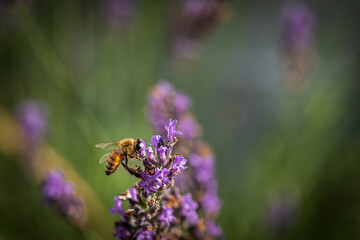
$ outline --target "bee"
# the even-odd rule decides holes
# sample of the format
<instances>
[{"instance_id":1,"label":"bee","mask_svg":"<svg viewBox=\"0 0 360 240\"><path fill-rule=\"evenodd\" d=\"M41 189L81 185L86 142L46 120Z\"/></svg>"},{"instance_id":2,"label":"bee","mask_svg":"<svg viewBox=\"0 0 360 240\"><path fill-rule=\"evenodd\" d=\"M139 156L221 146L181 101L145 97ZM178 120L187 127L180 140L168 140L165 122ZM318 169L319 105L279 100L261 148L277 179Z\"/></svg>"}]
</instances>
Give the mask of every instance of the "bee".
<instances>
[{"instance_id":1,"label":"bee","mask_svg":"<svg viewBox=\"0 0 360 240\"><path fill-rule=\"evenodd\" d=\"M100 163L106 162L105 171L106 175L110 175L114 173L118 168L121 163L124 169L132 175L136 177L140 178L140 175L135 169L128 167L128 156L130 159L137 158L139 153L141 140L139 139L126 138L118 142L105 142L97 144L94 146L107 150L113 150L100 158ZM126 160L125 164L122 162Z\"/></svg>"}]
</instances>

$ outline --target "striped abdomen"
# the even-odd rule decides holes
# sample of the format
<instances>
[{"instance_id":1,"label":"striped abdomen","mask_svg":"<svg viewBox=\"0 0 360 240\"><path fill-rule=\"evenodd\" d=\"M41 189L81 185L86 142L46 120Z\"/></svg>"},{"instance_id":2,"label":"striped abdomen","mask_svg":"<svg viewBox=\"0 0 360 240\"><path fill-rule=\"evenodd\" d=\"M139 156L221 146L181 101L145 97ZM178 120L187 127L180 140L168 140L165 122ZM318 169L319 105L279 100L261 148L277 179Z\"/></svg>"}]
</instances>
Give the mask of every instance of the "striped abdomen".
<instances>
[{"instance_id":1,"label":"striped abdomen","mask_svg":"<svg viewBox=\"0 0 360 240\"><path fill-rule=\"evenodd\" d=\"M106 163L105 170L106 175L110 175L115 172L118 168L121 161L125 159L125 155L121 150L117 149L112 151Z\"/></svg>"}]
</instances>

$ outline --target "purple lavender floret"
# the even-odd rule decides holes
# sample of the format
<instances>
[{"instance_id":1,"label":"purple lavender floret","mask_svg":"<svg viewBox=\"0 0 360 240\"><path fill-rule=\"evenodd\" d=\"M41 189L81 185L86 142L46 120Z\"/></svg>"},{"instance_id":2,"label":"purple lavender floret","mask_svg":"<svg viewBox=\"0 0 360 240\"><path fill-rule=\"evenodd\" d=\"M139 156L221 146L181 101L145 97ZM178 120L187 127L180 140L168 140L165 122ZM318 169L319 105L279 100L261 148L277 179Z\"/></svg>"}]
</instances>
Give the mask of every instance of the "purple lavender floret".
<instances>
[{"instance_id":1,"label":"purple lavender floret","mask_svg":"<svg viewBox=\"0 0 360 240\"><path fill-rule=\"evenodd\" d=\"M176 134L181 135L182 135L182 132L181 131L177 131L175 128L177 123L177 120L175 120L169 119L166 124L165 127L165 128L167 132L167 137L168 141L172 141L174 138Z\"/></svg>"},{"instance_id":2,"label":"purple lavender floret","mask_svg":"<svg viewBox=\"0 0 360 240\"><path fill-rule=\"evenodd\" d=\"M61 198L67 197L73 195L75 192L73 186L69 183L68 183L64 177L63 173L59 170L53 170L53 171L49 173L45 179L44 184L42 190L42 197L44 201L46 204L50 204L60 199Z\"/></svg>"},{"instance_id":3,"label":"purple lavender floret","mask_svg":"<svg viewBox=\"0 0 360 240\"><path fill-rule=\"evenodd\" d=\"M142 179L138 184L139 186L143 188L147 195L148 195L150 191L155 192L157 192L157 190L154 185L156 182L156 178L155 178L151 175L147 173L143 172L141 172L141 175Z\"/></svg>"},{"instance_id":4,"label":"purple lavender floret","mask_svg":"<svg viewBox=\"0 0 360 240\"><path fill-rule=\"evenodd\" d=\"M159 219L162 223L163 222L168 226L170 226L171 222L174 222L176 219L173 214L173 210L174 209L170 208L164 207L166 208L163 208L161 213L159 217Z\"/></svg>"},{"instance_id":5,"label":"purple lavender floret","mask_svg":"<svg viewBox=\"0 0 360 240\"><path fill-rule=\"evenodd\" d=\"M125 215L125 212L122 206L122 201L118 198L120 197L115 196L114 199L114 207L109 209L109 210L112 214L113 217L116 213L117 213L123 216Z\"/></svg>"},{"instance_id":6,"label":"purple lavender floret","mask_svg":"<svg viewBox=\"0 0 360 240\"><path fill-rule=\"evenodd\" d=\"M183 200L181 206L181 213L184 218L185 216L186 221L191 224L196 224L196 223L198 220L198 215L196 211L197 207L198 209L198 205L192 198L191 192L183 196Z\"/></svg>"},{"instance_id":7,"label":"purple lavender floret","mask_svg":"<svg viewBox=\"0 0 360 240\"><path fill-rule=\"evenodd\" d=\"M137 191L134 187L130 187L132 188L129 188L129 190L131 197L134 201L138 202Z\"/></svg>"},{"instance_id":8,"label":"purple lavender floret","mask_svg":"<svg viewBox=\"0 0 360 240\"><path fill-rule=\"evenodd\" d=\"M156 234L154 231L150 231L145 229L141 229L139 230L138 230L136 234L137 234L137 236L136 240L152 240Z\"/></svg>"},{"instance_id":9,"label":"purple lavender floret","mask_svg":"<svg viewBox=\"0 0 360 240\"><path fill-rule=\"evenodd\" d=\"M45 136L47 129L48 122L47 111L46 105L42 102L37 101L33 100L27 100L29 101L24 101L17 105L17 117L23 129L25 137L31 141L38 142L42 141Z\"/></svg>"},{"instance_id":10,"label":"purple lavender floret","mask_svg":"<svg viewBox=\"0 0 360 240\"><path fill-rule=\"evenodd\" d=\"M161 169L157 168L156 167L154 175L152 175L153 179L155 179L155 185L157 189L164 185L169 185L170 183L168 176L169 172L169 170L165 168Z\"/></svg>"},{"instance_id":11,"label":"purple lavender floret","mask_svg":"<svg viewBox=\"0 0 360 240\"><path fill-rule=\"evenodd\" d=\"M305 49L305 48L309 47L313 37L314 19L315 19L314 15L308 7L300 1L296 2L291 2L285 5L284 7L282 19L283 25L283 35L286 45L292 49L299 50Z\"/></svg>"},{"instance_id":12,"label":"purple lavender floret","mask_svg":"<svg viewBox=\"0 0 360 240\"><path fill-rule=\"evenodd\" d=\"M159 153L159 161L162 166L166 164L167 160L167 158L166 154L167 148L163 146L162 146L158 149Z\"/></svg>"},{"instance_id":13,"label":"purple lavender floret","mask_svg":"<svg viewBox=\"0 0 360 240\"><path fill-rule=\"evenodd\" d=\"M161 147L159 146L163 146L164 140L164 138L162 136L158 135L154 135L153 137L152 135L151 141L152 142L148 143L154 147L155 154L157 154L158 150Z\"/></svg>"},{"instance_id":14,"label":"purple lavender floret","mask_svg":"<svg viewBox=\"0 0 360 240\"><path fill-rule=\"evenodd\" d=\"M146 144L142 139L141 142L139 145L140 148L139 153L141 159L144 160L146 157L146 149L145 151L146 147Z\"/></svg>"},{"instance_id":15,"label":"purple lavender floret","mask_svg":"<svg viewBox=\"0 0 360 240\"><path fill-rule=\"evenodd\" d=\"M116 238L117 239L129 239L131 234L129 230L125 227L121 225L116 225L115 227L115 231L114 235Z\"/></svg>"},{"instance_id":16,"label":"purple lavender floret","mask_svg":"<svg viewBox=\"0 0 360 240\"><path fill-rule=\"evenodd\" d=\"M185 167L185 165L187 161L183 156L179 155L178 154L175 158L171 172L172 175L175 175L181 170L188 168L186 165Z\"/></svg>"},{"instance_id":17,"label":"purple lavender floret","mask_svg":"<svg viewBox=\"0 0 360 240\"><path fill-rule=\"evenodd\" d=\"M154 165L158 164L157 163L157 161L153 152L153 149L151 147L147 147L149 148L146 148L146 153L147 151L149 161Z\"/></svg>"},{"instance_id":18,"label":"purple lavender floret","mask_svg":"<svg viewBox=\"0 0 360 240\"><path fill-rule=\"evenodd\" d=\"M223 232L221 228L213 221L208 221L207 223L206 221L207 230L211 236L218 237L223 235Z\"/></svg>"}]
</instances>

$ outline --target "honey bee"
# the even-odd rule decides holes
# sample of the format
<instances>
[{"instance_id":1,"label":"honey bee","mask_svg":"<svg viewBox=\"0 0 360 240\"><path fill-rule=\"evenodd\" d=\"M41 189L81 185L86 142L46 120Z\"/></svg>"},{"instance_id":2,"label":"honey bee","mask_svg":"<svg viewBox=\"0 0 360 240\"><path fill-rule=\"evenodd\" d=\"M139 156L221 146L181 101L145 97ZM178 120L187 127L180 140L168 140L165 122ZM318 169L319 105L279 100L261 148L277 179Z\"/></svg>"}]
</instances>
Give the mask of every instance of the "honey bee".
<instances>
[{"instance_id":1,"label":"honey bee","mask_svg":"<svg viewBox=\"0 0 360 240\"><path fill-rule=\"evenodd\" d=\"M128 156L130 159L137 158L138 152L139 154L141 140L139 139L126 138L118 142L105 142L97 144L94 146L107 150L112 150L111 152L106 154L100 159L100 163L106 162L105 171L106 175L110 175L114 173L118 168L120 164L124 167L124 169L132 175L140 178L140 175L135 169L128 167ZM122 161L126 160L125 165Z\"/></svg>"}]
</instances>

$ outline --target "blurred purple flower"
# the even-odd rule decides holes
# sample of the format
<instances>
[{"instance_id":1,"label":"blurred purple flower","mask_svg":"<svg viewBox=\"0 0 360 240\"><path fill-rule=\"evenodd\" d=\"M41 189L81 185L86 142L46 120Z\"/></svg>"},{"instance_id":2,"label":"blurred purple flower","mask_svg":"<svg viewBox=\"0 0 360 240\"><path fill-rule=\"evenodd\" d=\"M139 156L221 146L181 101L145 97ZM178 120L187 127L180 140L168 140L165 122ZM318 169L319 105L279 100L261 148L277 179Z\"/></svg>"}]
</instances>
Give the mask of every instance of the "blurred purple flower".
<instances>
[{"instance_id":1,"label":"blurred purple flower","mask_svg":"<svg viewBox=\"0 0 360 240\"><path fill-rule=\"evenodd\" d=\"M181 206L181 212L182 216L184 216L187 222L191 224L196 224L196 223L198 220L198 215L196 211L197 207L198 209L198 205L192 198L191 193L188 193L183 196L183 200Z\"/></svg>"},{"instance_id":2,"label":"blurred purple flower","mask_svg":"<svg viewBox=\"0 0 360 240\"><path fill-rule=\"evenodd\" d=\"M187 111L188 111L191 106L191 101L189 97L185 94L181 92L178 92L174 97L173 101L173 105L174 111L176 114L181 114Z\"/></svg>"},{"instance_id":3,"label":"blurred purple flower","mask_svg":"<svg viewBox=\"0 0 360 240\"><path fill-rule=\"evenodd\" d=\"M156 234L155 232L144 229L139 229L141 230L138 230L136 234L137 234L137 236L136 240L152 240L153 238Z\"/></svg>"},{"instance_id":4,"label":"blurred purple flower","mask_svg":"<svg viewBox=\"0 0 360 240\"><path fill-rule=\"evenodd\" d=\"M207 230L211 236L218 237L224 234L223 233L223 232L221 228L213 221L208 221L207 223L206 221Z\"/></svg>"},{"instance_id":5,"label":"blurred purple flower","mask_svg":"<svg viewBox=\"0 0 360 240\"><path fill-rule=\"evenodd\" d=\"M121 225L116 225L115 227L115 231L114 235L116 238L117 239L129 239L131 234L126 227L125 227Z\"/></svg>"},{"instance_id":6,"label":"blurred purple flower","mask_svg":"<svg viewBox=\"0 0 360 240\"><path fill-rule=\"evenodd\" d=\"M42 141L45 136L47 129L48 122L47 115L47 109L45 103L33 100L27 100L29 101L24 101L18 104L16 111L17 113L17 117L23 129L24 133L24 137L32 141L37 142Z\"/></svg>"},{"instance_id":7,"label":"blurred purple flower","mask_svg":"<svg viewBox=\"0 0 360 240\"><path fill-rule=\"evenodd\" d=\"M75 191L72 185L67 182L63 174L60 170L51 170L45 178L42 187L42 199L45 205L54 209L73 223L78 227L84 227L86 220L86 210L83 202L80 198L75 195Z\"/></svg>"},{"instance_id":8,"label":"blurred purple flower","mask_svg":"<svg viewBox=\"0 0 360 240\"><path fill-rule=\"evenodd\" d=\"M296 219L299 208L299 204L297 198L292 194L288 192L281 192L274 196L270 199L267 214L267 218L269 226L274 230L279 232L283 232L289 229L294 223Z\"/></svg>"},{"instance_id":9,"label":"blurred purple flower","mask_svg":"<svg viewBox=\"0 0 360 240\"><path fill-rule=\"evenodd\" d=\"M303 3L300 1L293 1L295 2L290 2L285 5L283 11L282 19L283 27L283 35L285 43L289 48L297 50L302 50L308 48L313 38L314 24L315 17L311 10Z\"/></svg>"},{"instance_id":10,"label":"blurred purple flower","mask_svg":"<svg viewBox=\"0 0 360 240\"><path fill-rule=\"evenodd\" d=\"M183 134L183 138L188 138L192 139L199 136L200 132L200 128L198 124L193 117L185 116L179 120L179 124L178 128L180 129Z\"/></svg>"},{"instance_id":11,"label":"blurred purple flower","mask_svg":"<svg viewBox=\"0 0 360 240\"><path fill-rule=\"evenodd\" d=\"M166 208L163 208L161 213L159 217L159 219L162 223L163 222L168 226L170 226L171 222L174 222L176 219L173 214L173 210L174 209L170 208L164 207Z\"/></svg>"},{"instance_id":12,"label":"blurred purple flower","mask_svg":"<svg viewBox=\"0 0 360 240\"><path fill-rule=\"evenodd\" d=\"M197 154L191 154L189 157L189 161L191 165L194 169L194 176L198 183L204 185L208 184L214 178L215 168L215 161L212 155L206 157L202 157Z\"/></svg>"},{"instance_id":13,"label":"blurred purple flower","mask_svg":"<svg viewBox=\"0 0 360 240\"><path fill-rule=\"evenodd\" d=\"M42 189L42 197L44 201L46 204L50 204L60 199L61 198L68 197L74 194L75 192L73 186L69 183L68 183L64 177L63 173L59 170L53 170L46 176Z\"/></svg>"},{"instance_id":14,"label":"blurred purple flower","mask_svg":"<svg viewBox=\"0 0 360 240\"><path fill-rule=\"evenodd\" d=\"M108 0L103 2L104 5L105 3L105 13L108 21L111 26L117 28L122 28L128 26L135 16L137 11L136 1L134 0Z\"/></svg>"},{"instance_id":15,"label":"blurred purple flower","mask_svg":"<svg viewBox=\"0 0 360 240\"><path fill-rule=\"evenodd\" d=\"M202 199L202 206L207 215L213 215L217 214L221 207L221 202L217 195L215 191L210 190L210 191L205 194Z\"/></svg>"},{"instance_id":16,"label":"blurred purple flower","mask_svg":"<svg viewBox=\"0 0 360 240\"><path fill-rule=\"evenodd\" d=\"M200 44L196 41L188 38L181 38L177 40L174 46L174 52L176 56L180 59L194 59L197 55L196 53L198 49Z\"/></svg>"}]
</instances>

